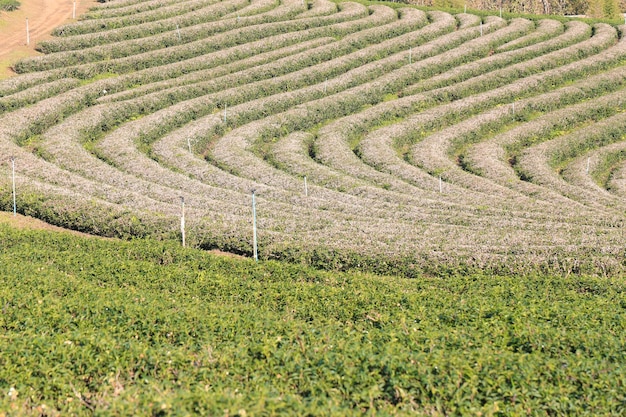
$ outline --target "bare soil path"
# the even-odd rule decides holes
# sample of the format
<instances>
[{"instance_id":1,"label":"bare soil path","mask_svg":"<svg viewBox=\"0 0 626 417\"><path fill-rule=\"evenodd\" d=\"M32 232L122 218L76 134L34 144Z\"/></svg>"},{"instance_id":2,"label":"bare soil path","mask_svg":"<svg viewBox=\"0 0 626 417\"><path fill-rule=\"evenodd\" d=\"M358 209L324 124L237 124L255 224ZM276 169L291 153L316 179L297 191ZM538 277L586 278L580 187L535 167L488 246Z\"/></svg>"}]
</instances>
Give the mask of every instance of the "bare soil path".
<instances>
[{"instance_id":1,"label":"bare soil path","mask_svg":"<svg viewBox=\"0 0 626 417\"><path fill-rule=\"evenodd\" d=\"M73 0L20 0L21 6L17 11L9 12L0 11L0 80L15 74L10 68L18 59L39 54L34 48L38 42L50 38L51 31L56 27L66 23L72 22ZM78 17L96 4L96 0L76 0L76 16ZM29 22L30 36L30 45L27 45L26 28L26 21L27 17Z\"/></svg>"}]
</instances>

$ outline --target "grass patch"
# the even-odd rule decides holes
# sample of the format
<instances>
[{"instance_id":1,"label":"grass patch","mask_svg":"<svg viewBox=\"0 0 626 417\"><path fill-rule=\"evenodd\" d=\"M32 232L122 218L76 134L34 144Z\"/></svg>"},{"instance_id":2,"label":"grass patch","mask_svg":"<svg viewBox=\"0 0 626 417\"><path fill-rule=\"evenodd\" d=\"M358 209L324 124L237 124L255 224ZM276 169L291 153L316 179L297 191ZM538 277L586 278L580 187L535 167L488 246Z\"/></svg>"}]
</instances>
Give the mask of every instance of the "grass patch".
<instances>
[{"instance_id":1,"label":"grass patch","mask_svg":"<svg viewBox=\"0 0 626 417\"><path fill-rule=\"evenodd\" d=\"M21 5L19 1L15 0L0 0L0 10L2 10L10 12L19 9L20 5Z\"/></svg>"}]
</instances>

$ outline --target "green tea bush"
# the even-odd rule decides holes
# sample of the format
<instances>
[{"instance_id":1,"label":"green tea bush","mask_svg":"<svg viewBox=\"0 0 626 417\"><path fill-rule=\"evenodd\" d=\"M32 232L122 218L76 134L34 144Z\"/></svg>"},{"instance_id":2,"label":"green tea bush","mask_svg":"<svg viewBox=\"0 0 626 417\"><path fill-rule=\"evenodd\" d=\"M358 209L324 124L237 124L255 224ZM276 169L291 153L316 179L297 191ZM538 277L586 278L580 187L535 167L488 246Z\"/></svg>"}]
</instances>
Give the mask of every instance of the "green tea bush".
<instances>
[{"instance_id":1,"label":"green tea bush","mask_svg":"<svg viewBox=\"0 0 626 417\"><path fill-rule=\"evenodd\" d=\"M2 353L0 372L0 409L19 414L225 414L271 414L360 415L367 413L406 415L530 414L534 412L549 415L611 415L625 412L621 389L623 373L625 285L622 278L556 277L545 275L447 275L440 277L417 276L413 279L375 276L361 273L329 273L294 265L219 257L173 244L139 240L131 242L108 241L47 232L19 231L1 225L0 234L4 249L0 255Z\"/></svg>"}]
</instances>

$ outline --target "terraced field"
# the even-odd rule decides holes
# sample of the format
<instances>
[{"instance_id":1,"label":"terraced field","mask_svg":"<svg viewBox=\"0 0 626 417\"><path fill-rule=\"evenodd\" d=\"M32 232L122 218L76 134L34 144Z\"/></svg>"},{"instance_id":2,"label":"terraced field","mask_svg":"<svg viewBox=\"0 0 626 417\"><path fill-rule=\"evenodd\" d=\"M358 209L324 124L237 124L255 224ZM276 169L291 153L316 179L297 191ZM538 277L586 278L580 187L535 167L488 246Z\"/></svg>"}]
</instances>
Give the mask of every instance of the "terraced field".
<instances>
[{"instance_id":1,"label":"terraced field","mask_svg":"<svg viewBox=\"0 0 626 417\"><path fill-rule=\"evenodd\" d=\"M251 190L256 190L260 259L281 259L330 268L359 268L410 275L431 271L483 268L498 272L537 270L566 273L590 272L607 274L624 271L626 192L626 40L621 36L626 26L478 16L391 6L317 0L188 0L112 0L91 11L79 22L56 28L53 39L38 44L45 55L23 60L14 66L20 75L0 83L0 203L6 211L12 209L10 157L15 157L18 210L58 225L105 236L180 238L180 197L185 197L187 242L194 246L252 254Z\"/></svg>"}]
</instances>

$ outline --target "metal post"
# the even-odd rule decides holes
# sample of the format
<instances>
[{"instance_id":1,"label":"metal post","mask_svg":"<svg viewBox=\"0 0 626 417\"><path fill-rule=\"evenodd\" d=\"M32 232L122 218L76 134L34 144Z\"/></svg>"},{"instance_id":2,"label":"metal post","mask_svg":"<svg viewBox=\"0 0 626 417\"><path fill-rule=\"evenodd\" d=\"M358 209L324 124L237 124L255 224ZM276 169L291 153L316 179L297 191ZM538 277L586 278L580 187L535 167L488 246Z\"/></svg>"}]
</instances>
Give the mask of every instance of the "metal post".
<instances>
[{"instance_id":1,"label":"metal post","mask_svg":"<svg viewBox=\"0 0 626 417\"><path fill-rule=\"evenodd\" d=\"M30 45L30 40L29 25L29 21L27 17L26 19L26 29L27 45Z\"/></svg>"},{"instance_id":2,"label":"metal post","mask_svg":"<svg viewBox=\"0 0 626 417\"><path fill-rule=\"evenodd\" d=\"M181 223L180 228L181 226L182 242L182 246L184 247L186 246L185 231L185 201L183 196L180 197L181 201Z\"/></svg>"},{"instance_id":3,"label":"metal post","mask_svg":"<svg viewBox=\"0 0 626 417\"><path fill-rule=\"evenodd\" d=\"M257 229L256 212L255 191L254 189L251 190L252 194L252 199L253 221L253 251L254 261L258 261L257 235Z\"/></svg>"},{"instance_id":4,"label":"metal post","mask_svg":"<svg viewBox=\"0 0 626 417\"><path fill-rule=\"evenodd\" d=\"M12 156L10 159L11 159L12 167L12 186L13 206L13 215L16 216L16 194L15 173L15 157Z\"/></svg>"},{"instance_id":5,"label":"metal post","mask_svg":"<svg viewBox=\"0 0 626 417\"><path fill-rule=\"evenodd\" d=\"M308 198L308 193L307 178L308 177L304 176L304 184L305 196L307 196Z\"/></svg>"}]
</instances>

